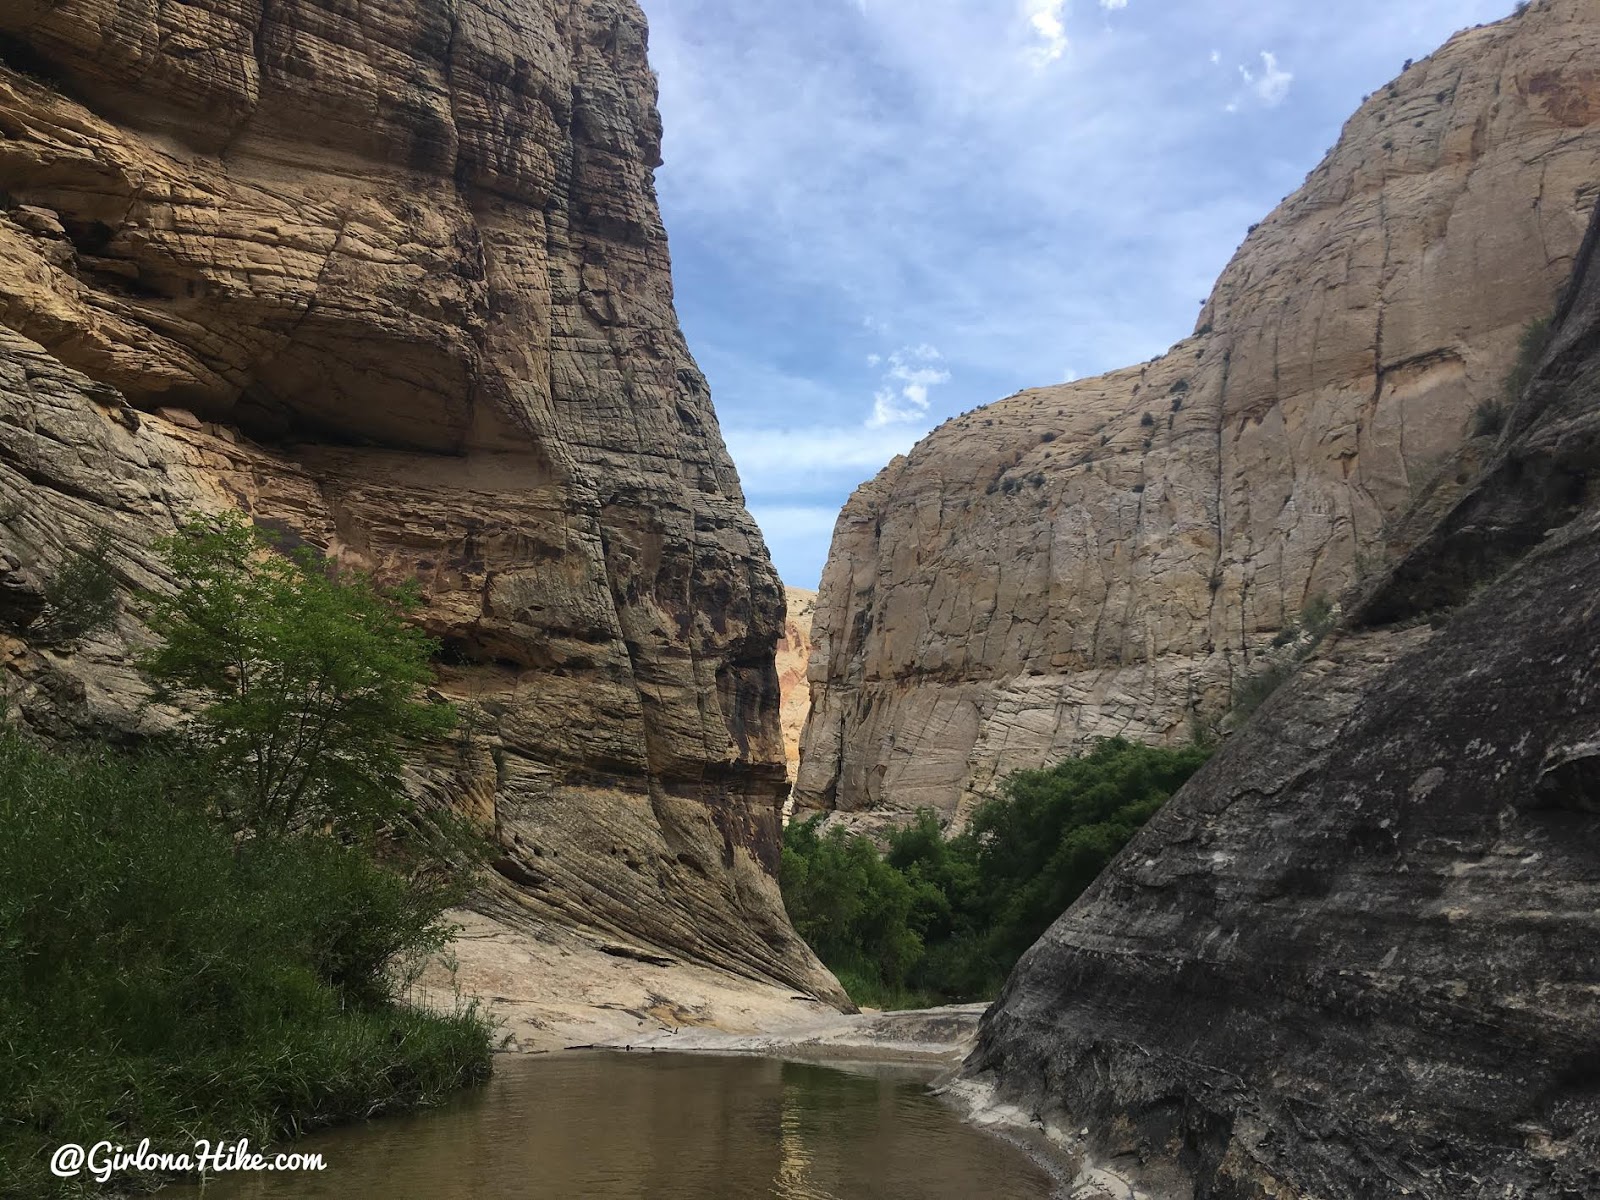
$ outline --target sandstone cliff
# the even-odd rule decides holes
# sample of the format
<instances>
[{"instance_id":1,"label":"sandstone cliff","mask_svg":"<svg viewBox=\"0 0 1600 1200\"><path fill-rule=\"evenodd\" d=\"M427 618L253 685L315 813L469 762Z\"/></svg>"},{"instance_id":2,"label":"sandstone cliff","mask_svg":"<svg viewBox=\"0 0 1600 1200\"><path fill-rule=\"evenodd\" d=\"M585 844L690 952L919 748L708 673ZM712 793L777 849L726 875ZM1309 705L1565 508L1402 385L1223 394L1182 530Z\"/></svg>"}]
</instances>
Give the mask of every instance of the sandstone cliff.
<instances>
[{"instance_id":1,"label":"sandstone cliff","mask_svg":"<svg viewBox=\"0 0 1600 1200\"><path fill-rule=\"evenodd\" d=\"M787 614L783 636L777 645L776 660L781 698L781 725L791 781L798 772L800 741L810 706L810 693L807 673L813 646L811 633L817 597L817 592L792 587L786 588Z\"/></svg>"},{"instance_id":2,"label":"sandstone cliff","mask_svg":"<svg viewBox=\"0 0 1600 1200\"><path fill-rule=\"evenodd\" d=\"M956 815L1002 773L1063 757L1093 737L1120 733L1154 741L1187 739L1192 718L1210 721L1227 707L1232 684L1313 595L1336 595L1385 560L1398 519L1418 492L1467 479L1488 442L1473 438L1476 405L1499 395L1526 323L1549 314L1595 202L1600 145L1600 2L1543 0L1518 18L1463 33L1368 100L1303 187L1250 234L1204 308L1195 334L1155 361L1088 381L1025 393L947 423L857 492L841 515L817 605L810 713L796 803L845 811L931 807Z\"/></svg>"},{"instance_id":3,"label":"sandstone cliff","mask_svg":"<svg viewBox=\"0 0 1600 1200\"><path fill-rule=\"evenodd\" d=\"M143 636L130 602L116 631L79 646L43 646L31 626L47 579L98 530L115 535L114 567L127 585L159 584L147 544L191 508L227 505L386 579L420 581L427 624L445 646L439 685L469 713L459 746L417 776L420 789L493 820L502 848L498 886L482 901L504 919L557 919L832 998L837 986L790 930L773 880L785 770L774 654L784 599L673 312L668 252L652 189L660 136L643 17L632 0L473 0L332 4L317 0L14 0L0 7L0 648L9 716L59 736L92 726L136 732L149 720L126 651Z\"/></svg>"},{"instance_id":4,"label":"sandstone cliff","mask_svg":"<svg viewBox=\"0 0 1600 1200\"><path fill-rule=\"evenodd\" d=\"M1001 1098L1039 1120L1088 1135L1086 1150L1120 1174L1148 1179L1162 1196L1340 1200L1411 1196L1432 1200L1565 1199L1600 1195L1600 611L1600 499L1592 485L1600 465L1600 218L1595 221L1544 369L1520 404L1485 473L1356 609L1352 620L1163 811L1021 962L985 1023L969 1069L998 1081Z\"/></svg>"}]
</instances>

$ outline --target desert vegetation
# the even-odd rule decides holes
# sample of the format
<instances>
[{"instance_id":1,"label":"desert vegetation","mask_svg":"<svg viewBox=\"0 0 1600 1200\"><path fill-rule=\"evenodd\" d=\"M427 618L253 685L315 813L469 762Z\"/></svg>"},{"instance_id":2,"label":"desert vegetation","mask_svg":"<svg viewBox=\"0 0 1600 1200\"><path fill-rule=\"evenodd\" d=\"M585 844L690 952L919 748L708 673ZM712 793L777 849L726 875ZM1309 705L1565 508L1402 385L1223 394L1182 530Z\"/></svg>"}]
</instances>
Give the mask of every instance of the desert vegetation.
<instances>
[{"instance_id":1,"label":"desert vegetation","mask_svg":"<svg viewBox=\"0 0 1600 1200\"><path fill-rule=\"evenodd\" d=\"M416 969L450 939L444 911L463 896L472 839L417 812L398 779L404 745L441 736L452 723L448 706L417 699L433 645L404 619L411 597L341 573L309 551L284 555L239 517L193 519L162 548L178 587L141 603L162 641L143 661L159 696L182 701L190 715L171 735L134 750L106 745L43 749L15 730L0 730L0 1043L0 1196L30 1197L91 1187L50 1177L47 1158L56 1145L150 1140L169 1151L188 1149L197 1137L249 1137L258 1145L323 1124L428 1104L489 1074L490 1027L473 1005L431 1012L405 1002ZM71 559L61 592L109 597L103 549ZM116 1181L127 1190L160 1182L133 1176Z\"/></svg>"},{"instance_id":2,"label":"desert vegetation","mask_svg":"<svg viewBox=\"0 0 1600 1200\"><path fill-rule=\"evenodd\" d=\"M884 852L870 839L837 826L824 832L820 817L788 827L780 877L790 918L858 1004L899 1008L993 998L1017 960L1211 754L1210 747L1195 744L1173 749L1109 738L1086 754L1046 769L1015 772L1004 780L997 794L977 807L965 829L951 837L932 812L921 812L910 825L890 835Z\"/></svg>"}]
</instances>

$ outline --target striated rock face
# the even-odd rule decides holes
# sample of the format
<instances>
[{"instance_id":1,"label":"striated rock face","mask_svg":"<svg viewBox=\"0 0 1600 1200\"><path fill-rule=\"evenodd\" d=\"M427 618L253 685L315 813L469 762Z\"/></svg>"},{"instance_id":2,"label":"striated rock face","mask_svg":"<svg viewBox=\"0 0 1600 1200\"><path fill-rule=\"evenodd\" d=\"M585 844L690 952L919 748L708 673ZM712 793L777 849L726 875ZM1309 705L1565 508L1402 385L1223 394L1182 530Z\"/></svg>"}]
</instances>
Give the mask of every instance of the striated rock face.
<instances>
[{"instance_id":1,"label":"striated rock face","mask_svg":"<svg viewBox=\"0 0 1600 1200\"><path fill-rule=\"evenodd\" d=\"M811 631L815 612L817 592L790 587L786 590L787 614L783 636L777 645L776 660L781 698L781 724L791 781L798 772L800 739L810 706L810 692L807 673L813 646Z\"/></svg>"},{"instance_id":2,"label":"striated rock face","mask_svg":"<svg viewBox=\"0 0 1600 1200\"><path fill-rule=\"evenodd\" d=\"M7 707L13 718L57 733L92 726L137 730L147 720L125 651L142 634L131 610L115 634L79 647L43 647L27 629L51 573L98 529L115 534L115 565L127 584L157 583L147 544L191 508L229 505L388 580L418 579L426 594L425 622L445 645L440 688L468 706L468 727L450 756L419 775L418 787L494 819L504 851L491 904L503 917L555 917L835 999L837 986L788 927L774 881L785 767L773 657L784 600L673 313L668 252L652 189L660 134L642 16L632 0L456 0L338 4L326 0L14 1L0 7L0 597Z\"/></svg>"},{"instance_id":3,"label":"striated rock face","mask_svg":"<svg viewBox=\"0 0 1600 1200\"><path fill-rule=\"evenodd\" d=\"M1021 962L985 1023L969 1071L998 1083L1000 1099L1045 1122L1087 1133L1090 1154L1151 1177L1158 1194L1228 1200L1418 1196L1427 1200L1572 1199L1600 1194L1600 592L1600 219L1595 222L1550 355L1483 475L1357 609L1352 622L1184 789Z\"/></svg>"},{"instance_id":4,"label":"striated rock face","mask_svg":"<svg viewBox=\"0 0 1600 1200\"><path fill-rule=\"evenodd\" d=\"M817 606L811 711L797 793L799 806L846 811L930 807L957 816L1002 773L1066 756L1090 738L1118 733L1154 741L1187 739L1192 718L1213 721L1256 656L1316 593L1335 596L1395 550L1396 523L1419 492L1467 480L1489 443L1473 437L1475 407L1499 396L1526 323L1549 314L1595 202L1600 143L1600 2L1543 0L1518 18L1464 33L1368 100L1303 187L1251 233L1205 307L1195 334L1158 360L1088 381L1025 393L947 423L857 492L841 515Z\"/></svg>"}]
</instances>

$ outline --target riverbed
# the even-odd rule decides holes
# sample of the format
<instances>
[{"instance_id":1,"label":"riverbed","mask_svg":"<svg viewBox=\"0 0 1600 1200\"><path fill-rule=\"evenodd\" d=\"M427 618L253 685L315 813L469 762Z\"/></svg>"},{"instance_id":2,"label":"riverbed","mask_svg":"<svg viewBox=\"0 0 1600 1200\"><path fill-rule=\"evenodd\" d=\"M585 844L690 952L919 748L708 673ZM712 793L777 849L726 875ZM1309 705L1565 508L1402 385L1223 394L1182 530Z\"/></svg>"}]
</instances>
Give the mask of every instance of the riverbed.
<instances>
[{"instance_id":1,"label":"riverbed","mask_svg":"<svg viewBox=\"0 0 1600 1200\"><path fill-rule=\"evenodd\" d=\"M908 1063L825 1064L743 1056L590 1051L502 1059L491 1083L437 1111L327 1131L295 1142L294 1151L323 1155L327 1168L319 1173L215 1177L204 1187L173 1188L163 1196L217 1200L607 1200L730 1200L769 1196L789 1200L1042 1200L1052 1194L1052 1178L1016 1146L965 1123L926 1087L940 1068Z\"/></svg>"}]
</instances>

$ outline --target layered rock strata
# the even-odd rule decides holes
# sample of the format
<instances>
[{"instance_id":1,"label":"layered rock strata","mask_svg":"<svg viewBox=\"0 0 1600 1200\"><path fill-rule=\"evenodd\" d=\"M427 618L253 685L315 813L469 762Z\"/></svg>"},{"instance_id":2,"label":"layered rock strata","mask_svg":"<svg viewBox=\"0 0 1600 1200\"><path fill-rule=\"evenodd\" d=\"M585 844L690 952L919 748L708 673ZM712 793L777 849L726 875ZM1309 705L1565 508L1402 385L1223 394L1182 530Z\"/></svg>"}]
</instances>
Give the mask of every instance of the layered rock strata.
<instances>
[{"instance_id":1,"label":"layered rock strata","mask_svg":"<svg viewBox=\"0 0 1600 1200\"><path fill-rule=\"evenodd\" d=\"M36 619L49 578L99 530L114 535L113 565L126 585L160 586L148 544L190 509L228 506L386 580L416 579L427 598L422 619L444 645L439 684L468 714L459 745L418 776L418 787L493 821L503 852L487 903L508 919L554 918L836 999L837 986L788 927L774 881L785 770L774 654L784 599L673 312L669 259L651 181L661 139L643 17L632 0L449 0L443 3L216 0L182 4L23 0L0 7L0 597L8 713L40 730L141 729L150 721L126 651L142 637L131 601L116 631L75 646L41 645Z\"/></svg>"},{"instance_id":2,"label":"layered rock strata","mask_svg":"<svg viewBox=\"0 0 1600 1200\"><path fill-rule=\"evenodd\" d=\"M1313 596L1335 597L1404 546L1397 525L1417 495L1466 480L1491 439L1477 436L1479 406L1499 400L1527 324L1550 313L1595 202L1600 146L1600 5L1593 0L1542 0L1514 19L1465 32L1367 100L1302 188L1251 232L1205 306L1194 334L1157 360L1089 381L1030 391L948 422L854 494L840 517L817 605L810 713L797 792L799 806L844 811L933 808L957 818L1006 771L1050 762L1105 734L1173 742L1226 710L1233 687Z\"/></svg>"},{"instance_id":3,"label":"layered rock strata","mask_svg":"<svg viewBox=\"0 0 1600 1200\"><path fill-rule=\"evenodd\" d=\"M1480 478L1357 607L1350 622L1165 809L1023 959L985 1022L969 1071L998 1087L998 1099L1041 1122L1086 1135L1088 1153L1128 1174L1160 1181L1156 1195L1335 1200L1409 1196L1438 1200L1571 1200L1600 1194L1600 604L1600 496L1600 220L1595 223L1545 365Z\"/></svg>"}]
</instances>

